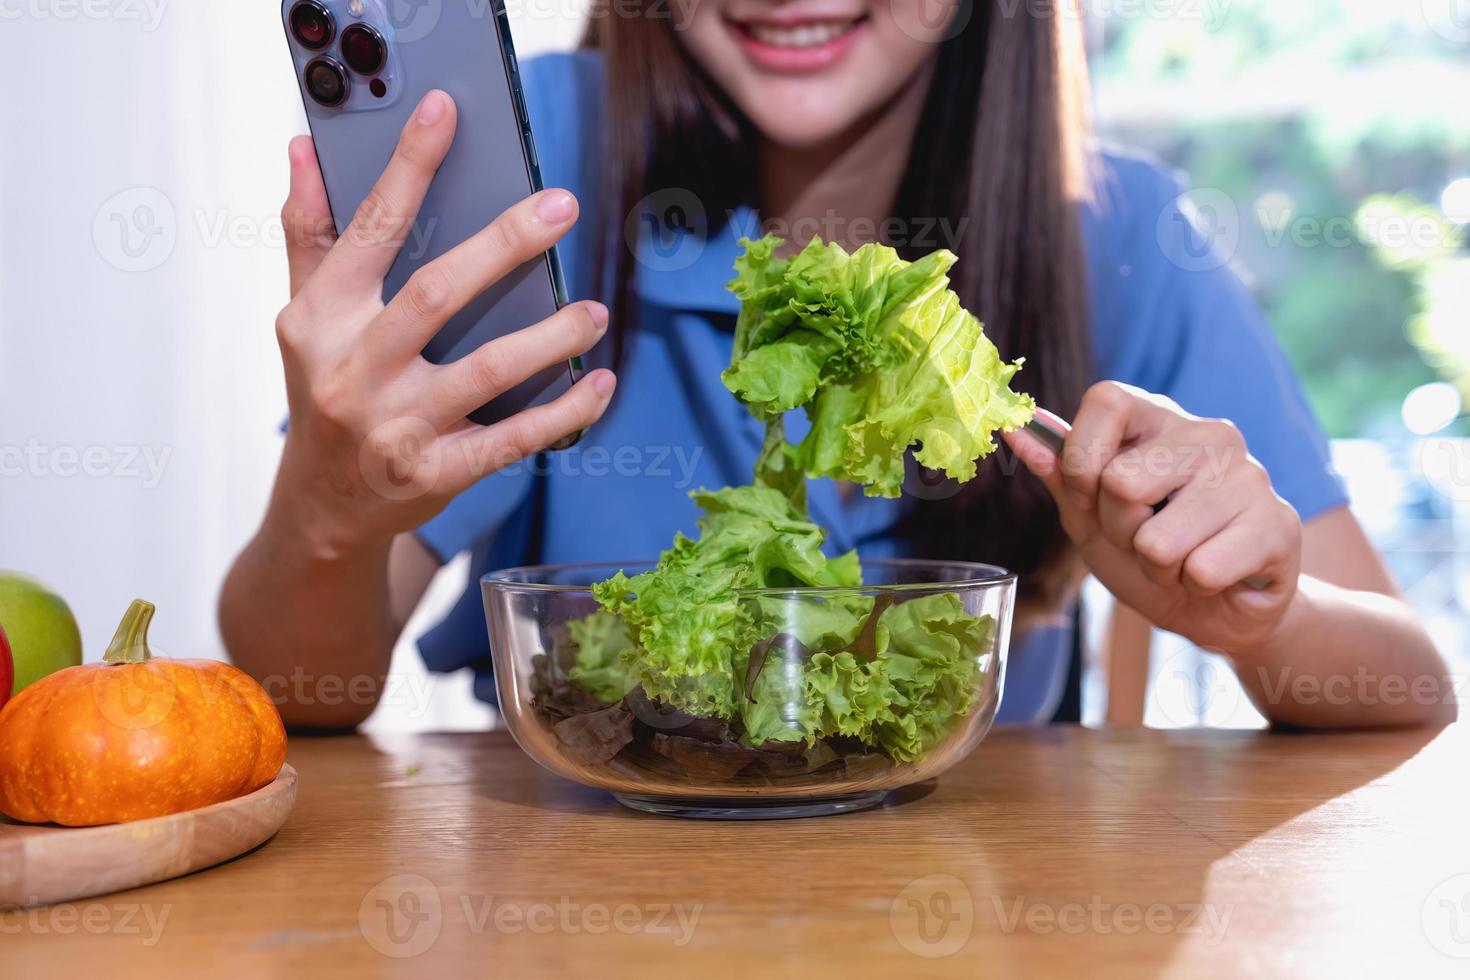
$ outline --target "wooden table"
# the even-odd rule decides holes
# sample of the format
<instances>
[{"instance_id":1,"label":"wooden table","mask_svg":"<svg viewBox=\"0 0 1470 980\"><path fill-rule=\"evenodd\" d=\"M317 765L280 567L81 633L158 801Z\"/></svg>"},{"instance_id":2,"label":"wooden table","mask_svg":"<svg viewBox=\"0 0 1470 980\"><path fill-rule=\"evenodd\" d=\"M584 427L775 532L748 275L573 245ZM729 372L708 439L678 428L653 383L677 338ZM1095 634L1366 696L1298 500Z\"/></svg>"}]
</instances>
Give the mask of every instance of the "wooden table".
<instances>
[{"instance_id":1,"label":"wooden table","mask_svg":"<svg viewBox=\"0 0 1470 980\"><path fill-rule=\"evenodd\" d=\"M996 731L966 762L908 799L868 813L799 821L712 823L641 815L537 769L504 734L294 739L289 759L301 773L298 809L274 841L241 859L185 879L63 907L0 914L0 976L287 977L619 976L692 978L792 976L1393 976L1470 976L1470 935L1469 726L1438 732L1328 735L1198 732Z\"/></svg>"}]
</instances>

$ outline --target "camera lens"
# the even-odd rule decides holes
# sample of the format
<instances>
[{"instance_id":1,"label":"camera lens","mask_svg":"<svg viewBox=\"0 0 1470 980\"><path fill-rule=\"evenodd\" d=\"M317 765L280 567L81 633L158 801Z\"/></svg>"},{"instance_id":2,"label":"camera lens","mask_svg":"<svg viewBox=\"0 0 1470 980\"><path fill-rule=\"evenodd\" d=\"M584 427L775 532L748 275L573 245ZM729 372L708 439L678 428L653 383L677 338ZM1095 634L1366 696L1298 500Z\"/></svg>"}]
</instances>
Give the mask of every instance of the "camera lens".
<instances>
[{"instance_id":1,"label":"camera lens","mask_svg":"<svg viewBox=\"0 0 1470 980\"><path fill-rule=\"evenodd\" d=\"M323 6L313 0L303 0L290 11L289 21L293 35L300 44L311 50L321 50L331 42L334 32L334 25L331 13Z\"/></svg>"},{"instance_id":2,"label":"camera lens","mask_svg":"<svg viewBox=\"0 0 1470 980\"><path fill-rule=\"evenodd\" d=\"M349 89L349 79L343 67L331 58L319 57L310 62L305 69L304 76L307 91L316 102L327 107L335 107L340 105L346 100Z\"/></svg>"},{"instance_id":3,"label":"camera lens","mask_svg":"<svg viewBox=\"0 0 1470 980\"><path fill-rule=\"evenodd\" d=\"M341 39L341 48L344 61L353 71L363 75L374 75L382 69L386 60L386 45L376 30L364 24L354 24L343 31Z\"/></svg>"}]
</instances>

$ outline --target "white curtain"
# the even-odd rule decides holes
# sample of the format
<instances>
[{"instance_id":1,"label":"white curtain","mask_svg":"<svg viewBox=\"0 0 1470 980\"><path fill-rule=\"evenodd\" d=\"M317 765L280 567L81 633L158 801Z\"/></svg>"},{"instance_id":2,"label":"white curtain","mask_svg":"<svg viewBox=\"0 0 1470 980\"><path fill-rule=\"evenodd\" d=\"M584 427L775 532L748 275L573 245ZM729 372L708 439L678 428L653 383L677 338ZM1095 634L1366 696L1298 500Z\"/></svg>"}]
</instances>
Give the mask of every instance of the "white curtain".
<instances>
[{"instance_id":1,"label":"white curtain","mask_svg":"<svg viewBox=\"0 0 1470 980\"><path fill-rule=\"evenodd\" d=\"M79 617L88 660L98 659L129 600L144 596L159 605L153 636L161 651L176 657L222 657L213 611L222 574L260 517L278 454L284 398L272 324L286 294L286 267L277 214L286 191L285 143L305 127L275 0L110 0L73 4L0 1L0 90L5 93L0 161L0 568L33 574L61 592ZM467 677L426 685L416 654L406 642L394 656L400 687L370 724L389 729L484 726L491 714L470 698ZM521 55L573 45L582 21L576 3L552 8L511 4ZM463 585L465 568L446 570L411 635ZM261 609L260 629L271 630L270 610Z\"/></svg>"}]
</instances>

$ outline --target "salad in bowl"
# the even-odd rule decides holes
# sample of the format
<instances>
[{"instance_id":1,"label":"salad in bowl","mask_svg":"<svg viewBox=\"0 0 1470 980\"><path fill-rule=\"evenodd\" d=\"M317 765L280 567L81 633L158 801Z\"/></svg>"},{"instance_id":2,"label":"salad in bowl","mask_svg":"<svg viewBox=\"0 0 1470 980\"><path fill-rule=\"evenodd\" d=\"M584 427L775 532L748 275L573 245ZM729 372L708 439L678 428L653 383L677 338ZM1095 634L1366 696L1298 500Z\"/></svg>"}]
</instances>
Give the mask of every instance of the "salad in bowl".
<instances>
[{"instance_id":1,"label":"salad in bowl","mask_svg":"<svg viewBox=\"0 0 1470 980\"><path fill-rule=\"evenodd\" d=\"M829 478L856 483L869 495L899 496L909 452L917 464L961 482L975 477L977 461L995 450L994 431L1022 426L1035 410L1030 398L1009 388L1020 363L1006 363L947 285L952 254L940 251L910 264L884 245L867 245L853 253L817 240L788 260L777 256L780 240L770 237L746 244L730 289L743 300L725 385L767 428L751 484L691 494L702 513L696 537L679 536L654 564L531 566L489 574L482 581L502 714L520 745L540 763L569 778L611 790L621 802L639 809L696 816L775 817L837 812L875 805L887 791L936 775L969 752L988 731L1001 697L1016 579L1001 568L954 561L861 561L855 552L833 556L822 550L827 534L807 513L806 479ZM795 444L785 437L784 416L800 408L812 422L807 436Z\"/></svg>"}]
</instances>

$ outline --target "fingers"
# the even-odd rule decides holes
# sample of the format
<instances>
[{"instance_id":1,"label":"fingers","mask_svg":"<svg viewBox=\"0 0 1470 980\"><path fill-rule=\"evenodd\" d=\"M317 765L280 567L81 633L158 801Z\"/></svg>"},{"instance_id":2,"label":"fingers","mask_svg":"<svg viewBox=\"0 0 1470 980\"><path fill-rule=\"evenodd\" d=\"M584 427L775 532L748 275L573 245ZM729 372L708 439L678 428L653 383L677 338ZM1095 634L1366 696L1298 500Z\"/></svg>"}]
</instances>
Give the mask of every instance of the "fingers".
<instances>
[{"instance_id":1,"label":"fingers","mask_svg":"<svg viewBox=\"0 0 1470 980\"><path fill-rule=\"evenodd\" d=\"M1102 382L1091 387L1084 396L1062 455L1062 475L1068 498L1073 506L1082 511L1094 509L1100 491L1103 472L1125 444L1154 434L1170 419L1178 416L1142 391L1116 382Z\"/></svg>"},{"instance_id":2,"label":"fingers","mask_svg":"<svg viewBox=\"0 0 1470 980\"><path fill-rule=\"evenodd\" d=\"M608 322L608 310L601 303L581 302L569 305L538 324L491 341L461 359L436 370L430 396L434 414L446 421L459 419L543 370L586 352L604 335Z\"/></svg>"},{"instance_id":3,"label":"fingers","mask_svg":"<svg viewBox=\"0 0 1470 980\"><path fill-rule=\"evenodd\" d=\"M1102 534L1116 547L1128 551L1133 550L1135 537L1141 528L1155 514L1151 505L1134 503L1105 492L1099 495L1096 505L1097 522Z\"/></svg>"},{"instance_id":4,"label":"fingers","mask_svg":"<svg viewBox=\"0 0 1470 980\"><path fill-rule=\"evenodd\" d=\"M1295 574L1286 574L1293 555L1299 553L1299 523L1295 535L1291 527L1276 518L1276 512L1254 507L1193 550L1183 564L1181 577L1185 586L1197 596L1211 596L1239 586L1243 595L1259 592L1242 583L1247 579L1258 575L1272 583L1267 591L1279 591L1295 580Z\"/></svg>"},{"instance_id":5,"label":"fingers","mask_svg":"<svg viewBox=\"0 0 1470 980\"><path fill-rule=\"evenodd\" d=\"M1038 436L1023 428L1001 432L1001 437L1031 473L1037 477L1055 496L1060 497L1065 491L1060 472L1060 462L1057 456Z\"/></svg>"},{"instance_id":6,"label":"fingers","mask_svg":"<svg viewBox=\"0 0 1470 980\"><path fill-rule=\"evenodd\" d=\"M326 257L337 238L328 200L311 137L299 136L291 141L288 150L290 165L290 191L282 212L290 274L290 295L294 297Z\"/></svg>"},{"instance_id":7,"label":"fingers","mask_svg":"<svg viewBox=\"0 0 1470 980\"><path fill-rule=\"evenodd\" d=\"M404 128L393 155L372 191L364 200L323 265L333 283L353 290L378 287L410 234L430 184L453 142L457 114L451 97L436 89L425 96Z\"/></svg>"},{"instance_id":8,"label":"fingers","mask_svg":"<svg viewBox=\"0 0 1470 980\"><path fill-rule=\"evenodd\" d=\"M394 297L368 340L386 350L418 352L449 320L479 294L527 262L547 252L570 228L578 214L576 199L565 190L553 189L534 194L501 214L490 225L428 265L418 270Z\"/></svg>"},{"instance_id":9,"label":"fingers","mask_svg":"<svg viewBox=\"0 0 1470 980\"><path fill-rule=\"evenodd\" d=\"M1037 477L1050 493L1057 504L1061 523L1065 532L1073 542L1080 545L1090 538L1096 525L1091 515L1080 511L1072 505L1063 480L1061 462L1058 457L1039 437L1023 428L1007 432L1001 432L1001 436L1031 473Z\"/></svg>"},{"instance_id":10,"label":"fingers","mask_svg":"<svg viewBox=\"0 0 1470 980\"><path fill-rule=\"evenodd\" d=\"M1181 583L1184 561L1200 546L1222 531L1244 512L1248 498L1243 494L1218 494L1201 487L1189 487L1175 495L1164 508L1155 515L1151 508L1131 539L1130 545L1144 574L1157 585L1177 585Z\"/></svg>"},{"instance_id":11,"label":"fingers","mask_svg":"<svg viewBox=\"0 0 1470 980\"><path fill-rule=\"evenodd\" d=\"M459 475L464 486L478 478L508 466L589 427L603 415L616 388L616 379L611 371L600 369L588 374L567 392L548 404L532 407L493 425L463 432L454 437L461 452L455 454L467 471Z\"/></svg>"}]
</instances>

